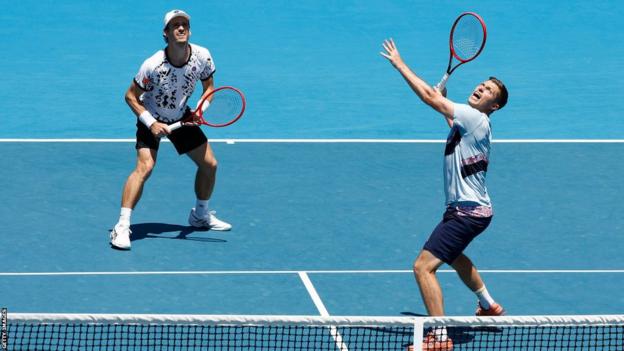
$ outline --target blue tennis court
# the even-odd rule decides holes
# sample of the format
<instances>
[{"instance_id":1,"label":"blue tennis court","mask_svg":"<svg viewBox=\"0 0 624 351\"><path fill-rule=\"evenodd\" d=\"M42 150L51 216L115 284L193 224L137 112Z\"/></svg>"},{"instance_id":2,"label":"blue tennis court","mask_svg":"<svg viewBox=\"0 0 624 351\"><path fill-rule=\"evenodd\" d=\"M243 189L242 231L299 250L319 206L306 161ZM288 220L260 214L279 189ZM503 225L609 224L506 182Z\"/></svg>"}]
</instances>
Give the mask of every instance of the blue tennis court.
<instances>
[{"instance_id":1,"label":"blue tennis court","mask_svg":"<svg viewBox=\"0 0 624 351\"><path fill-rule=\"evenodd\" d=\"M4 304L15 311L43 312L278 314L318 314L298 274L306 271L330 315L396 315L403 312L424 313L411 271L411 263L440 216L439 157L443 143L347 143L259 142L213 143L220 160L219 186L212 202L220 215L236 224L233 232L194 231L185 221L193 199L192 185L193 167L165 144L156 170L133 221L133 249L129 253L108 249L108 232L117 217L120 186L126 174L115 170L133 165L133 142L105 143L89 142L1 143L7 161L1 177L12 180L4 193L10 204L1 211L7 230L2 238L5 263L2 276ZM479 264L492 291L516 314L615 313L621 305L622 261L617 233L623 227L617 205L619 194L615 191L622 166L609 162L610 155L622 152L622 143L495 143L495 163L489 181L496 204L495 219L489 231L469 247L469 255ZM441 273L448 312L459 316L473 313L474 298L452 273ZM31 166L38 163L45 171L44 180ZM518 172L525 166L533 171Z\"/></svg>"},{"instance_id":2,"label":"blue tennis court","mask_svg":"<svg viewBox=\"0 0 624 351\"><path fill-rule=\"evenodd\" d=\"M511 95L508 107L492 116L494 141L488 182L495 213L492 225L467 249L495 298L513 315L624 314L624 219L622 215L623 133L622 104L624 37L619 18L624 8L623 1L590 2L575 1L547 3L376 1L167 2L157 1L95 3L23 1L0 14L5 27L0 43L14 54L1 55L3 108L0 112L0 139L2 192L0 250L0 306L12 312L379 316L421 315L426 313L411 271L412 262L443 213L442 160L448 128L442 118L421 103L379 52L384 38L394 37L406 62L427 81L436 82L444 72L448 57L448 28L458 13L469 10L481 13L488 26L488 42L481 57L455 72L448 85L450 99L462 102L477 83L493 74L505 81ZM134 117L122 97L143 60L162 47L162 14L176 6L192 14L192 42L210 48L217 67L216 85L234 85L245 91L249 106L240 122L223 129L205 129L220 164L211 207L235 226L230 233L196 230L187 224L188 211L194 204L194 166L188 158L178 156L170 143L162 143L157 166L133 215L132 251L124 252L110 249L108 233L117 220L122 186L135 164ZM453 271L443 265L440 275L447 315L473 315L477 302Z\"/></svg>"}]
</instances>

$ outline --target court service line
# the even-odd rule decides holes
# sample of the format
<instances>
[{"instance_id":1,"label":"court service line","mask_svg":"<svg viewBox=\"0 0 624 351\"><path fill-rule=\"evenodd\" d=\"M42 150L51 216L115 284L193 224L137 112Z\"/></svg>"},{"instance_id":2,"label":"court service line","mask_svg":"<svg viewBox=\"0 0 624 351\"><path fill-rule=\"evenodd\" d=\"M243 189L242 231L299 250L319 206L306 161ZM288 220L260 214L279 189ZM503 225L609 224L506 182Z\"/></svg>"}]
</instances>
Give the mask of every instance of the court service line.
<instances>
[{"instance_id":1,"label":"court service line","mask_svg":"<svg viewBox=\"0 0 624 351\"><path fill-rule=\"evenodd\" d=\"M311 274L397 274L412 273L412 270L310 270L306 271L284 270L278 270L256 271L249 270L229 271L226 270L222 271L98 271L36 272L0 272L0 276L102 276L145 275L277 275L298 274L305 273L306 275ZM503 274L620 274L624 273L624 269L572 269L568 270L560 269L537 269L533 270L527 269L481 269L480 273ZM446 269L448 270L439 270L440 273L455 273L454 270Z\"/></svg>"},{"instance_id":2,"label":"court service line","mask_svg":"<svg viewBox=\"0 0 624 351\"><path fill-rule=\"evenodd\" d=\"M211 139L211 142L232 144L239 143L426 143L445 143L447 140L439 139L264 139L253 138L249 139ZM134 143L135 139L78 138L77 138L0 138L0 143ZM492 143L624 143L624 139L494 139ZM167 138L162 140L168 142Z\"/></svg>"}]
</instances>

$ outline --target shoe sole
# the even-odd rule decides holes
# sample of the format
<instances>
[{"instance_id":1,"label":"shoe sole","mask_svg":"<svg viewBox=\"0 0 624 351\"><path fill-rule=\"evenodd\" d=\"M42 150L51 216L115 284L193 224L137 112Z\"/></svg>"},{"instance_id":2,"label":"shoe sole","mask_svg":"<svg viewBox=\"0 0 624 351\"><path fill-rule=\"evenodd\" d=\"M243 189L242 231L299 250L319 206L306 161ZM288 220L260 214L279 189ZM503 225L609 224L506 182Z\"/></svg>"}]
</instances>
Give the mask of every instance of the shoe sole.
<instances>
[{"instance_id":1,"label":"shoe sole","mask_svg":"<svg viewBox=\"0 0 624 351\"><path fill-rule=\"evenodd\" d=\"M132 248L130 247L125 248L117 246L111 243L110 244L111 248L122 251L128 251Z\"/></svg>"},{"instance_id":2,"label":"shoe sole","mask_svg":"<svg viewBox=\"0 0 624 351\"><path fill-rule=\"evenodd\" d=\"M208 229L215 231L229 231L232 229L230 228L225 229L221 228L216 228L215 228L212 227Z\"/></svg>"},{"instance_id":3,"label":"shoe sole","mask_svg":"<svg viewBox=\"0 0 624 351\"><path fill-rule=\"evenodd\" d=\"M192 224L190 224L191 227L199 229L205 229L215 231L229 231L233 228L228 228L226 229L210 227L202 226L196 226Z\"/></svg>"},{"instance_id":4,"label":"shoe sole","mask_svg":"<svg viewBox=\"0 0 624 351\"><path fill-rule=\"evenodd\" d=\"M194 228L211 230L216 231L230 231L232 227L230 226L229 228L225 229L214 227L200 225L196 225L192 223L189 220L189 225Z\"/></svg>"}]
</instances>

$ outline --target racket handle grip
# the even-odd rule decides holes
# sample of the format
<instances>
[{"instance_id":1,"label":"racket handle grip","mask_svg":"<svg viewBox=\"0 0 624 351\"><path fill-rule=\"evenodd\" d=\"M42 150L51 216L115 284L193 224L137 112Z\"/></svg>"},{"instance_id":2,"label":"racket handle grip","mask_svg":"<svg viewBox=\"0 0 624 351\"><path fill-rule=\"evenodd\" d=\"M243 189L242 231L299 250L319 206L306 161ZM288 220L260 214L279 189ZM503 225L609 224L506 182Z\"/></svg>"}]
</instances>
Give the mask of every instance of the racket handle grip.
<instances>
[{"instance_id":1,"label":"racket handle grip","mask_svg":"<svg viewBox=\"0 0 624 351\"><path fill-rule=\"evenodd\" d=\"M440 91L441 91L445 88L447 80L448 80L450 74L446 73L445 74L440 81L434 88Z\"/></svg>"},{"instance_id":2,"label":"racket handle grip","mask_svg":"<svg viewBox=\"0 0 624 351\"><path fill-rule=\"evenodd\" d=\"M182 127L182 123L183 122L179 121L168 126L169 130L171 132Z\"/></svg>"}]
</instances>

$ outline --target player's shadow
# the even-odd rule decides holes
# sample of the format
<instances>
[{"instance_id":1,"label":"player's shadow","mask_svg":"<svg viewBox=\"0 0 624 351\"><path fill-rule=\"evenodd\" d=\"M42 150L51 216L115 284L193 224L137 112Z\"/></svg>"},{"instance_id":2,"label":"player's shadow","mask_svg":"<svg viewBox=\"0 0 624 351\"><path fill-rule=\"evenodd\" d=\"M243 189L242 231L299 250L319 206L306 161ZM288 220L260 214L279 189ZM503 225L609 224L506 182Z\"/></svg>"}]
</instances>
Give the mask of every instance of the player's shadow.
<instances>
[{"instance_id":1,"label":"player's shadow","mask_svg":"<svg viewBox=\"0 0 624 351\"><path fill-rule=\"evenodd\" d=\"M157 223L138 223L130 226L130 230L132 231L131 237L131 241L136 241L146 239L164 239L187 240L202 242L209 242L218 243L227 242L227 240L208 237L197 237L195 236L189 237L190 234L197 232L209 232L209 229L200 229L190 226L185 226L173 224ZM175 233L175 232L179 233L175 236L169 235L166 233Z\"/></svg>"}]
</instances>

